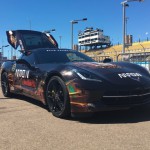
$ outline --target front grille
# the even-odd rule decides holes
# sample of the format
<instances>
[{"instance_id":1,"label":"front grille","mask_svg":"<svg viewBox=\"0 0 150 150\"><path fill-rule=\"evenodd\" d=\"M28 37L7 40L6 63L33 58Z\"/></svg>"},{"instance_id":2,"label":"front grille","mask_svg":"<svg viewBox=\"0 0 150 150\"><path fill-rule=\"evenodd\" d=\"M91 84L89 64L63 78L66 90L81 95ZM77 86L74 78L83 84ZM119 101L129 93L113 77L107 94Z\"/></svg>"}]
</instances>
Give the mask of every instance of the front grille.
<instances>
[{"instance_id":1,"label":"front grille","mask_svg":"<svg viewBox=\"0 0 150 150\"><path fill-rule=\"evenodd\" d=\"M102 100L104 104L111 105L123 105L136 104L145 103L149 101L150 101L150 88L146 89L142 88L144 89L128 90L109 91L105 92L105 96L103 96Z\"/></svg>"},{"instance_id":2,"label":"front grille","mask_svg":"<svg viewBox=\"0 0 150 150\"><path fill-rule=\"evenodd\" d=\"M138 95L147 94L145 93L150 93L150 88L136 88L138 89L131 90L125 89L127 90L115 90L107 91L103 94L106 96L127 96Z\"/></svg>"}]
</instances>

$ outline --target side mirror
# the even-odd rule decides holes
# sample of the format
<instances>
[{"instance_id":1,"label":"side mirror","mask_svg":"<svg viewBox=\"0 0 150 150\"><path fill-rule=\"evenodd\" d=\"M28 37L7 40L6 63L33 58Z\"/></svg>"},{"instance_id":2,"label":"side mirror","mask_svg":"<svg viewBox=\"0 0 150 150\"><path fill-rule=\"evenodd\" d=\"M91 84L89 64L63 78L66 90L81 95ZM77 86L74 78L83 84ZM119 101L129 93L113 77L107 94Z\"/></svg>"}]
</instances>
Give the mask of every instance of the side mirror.
<instances>
[{"instance_id":1,"label":"side mirror","mask_svg":"<svg viewBox=\"0 0 150 150\"><path fill-rule=\"evenodd\" d=\"M16 60L16 63L19 64L24 64L29 63L25 60L23 59L20 59Z\"/></svg>"},{"instance_id":2,"label":"side mirror","mask_svg":"<svg viewBox=\"0 0 150 150\"><path fill-rule=\"evenodd\" d=\"M35 70L33 71L39 70L39 68L35 66L31 66L31 70Z\"/></svg>"},{"instance_id":3,"label":"side mirror","mask_svg":"<svg viewBox=\"0 0 150 150\"><path fill-rule=\"evenodd\" d=\"M15 62L18 64L24 64L28 67L31 68L31 66L26 60L22 59L19 59Z\"/></svg>"},{"instance_id":4,"label":"side mirror","mask_svg":"<svg viewBox=\"0 0 150 150\"><path fill-rule=\"evenodd\" d=\"M112 62L112 59L110 58L105 58L103 61L103 63L108 63Z\"/></svg>"}]
</instances>

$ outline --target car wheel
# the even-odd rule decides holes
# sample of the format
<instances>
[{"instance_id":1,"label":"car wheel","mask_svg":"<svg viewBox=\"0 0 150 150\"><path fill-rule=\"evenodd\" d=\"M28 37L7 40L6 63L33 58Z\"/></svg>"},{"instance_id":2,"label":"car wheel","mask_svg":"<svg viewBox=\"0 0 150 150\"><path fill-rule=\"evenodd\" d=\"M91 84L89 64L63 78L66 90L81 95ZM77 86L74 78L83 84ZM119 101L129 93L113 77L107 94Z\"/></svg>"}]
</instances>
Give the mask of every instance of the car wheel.
<instances>
[{"instance_id":1,"label":"car wheel","mask_svg":"<svg viewBox=\"0 0 150 150\"><path fill-rule=\"evenodd\" d=\"M46 96L47 104L49 109L52 113L55 116L61 118L66 118L70 116L70 104L68 91L66 86L64 82L61 78L57 76L53 76L49 81L46 89Z\"/></svg>"},{"instance_id":2,"label":"car wheel","mask_svg":"<svg viewBox=\"0 0 150 150\"><path fill-rule=\"evenodd\" d=\"M5 97L11 97L12 93L11 95L9 84L8 77L6 72L4 72L1 76L1 84L2 92Z\"/></svg>"}]
</instances>

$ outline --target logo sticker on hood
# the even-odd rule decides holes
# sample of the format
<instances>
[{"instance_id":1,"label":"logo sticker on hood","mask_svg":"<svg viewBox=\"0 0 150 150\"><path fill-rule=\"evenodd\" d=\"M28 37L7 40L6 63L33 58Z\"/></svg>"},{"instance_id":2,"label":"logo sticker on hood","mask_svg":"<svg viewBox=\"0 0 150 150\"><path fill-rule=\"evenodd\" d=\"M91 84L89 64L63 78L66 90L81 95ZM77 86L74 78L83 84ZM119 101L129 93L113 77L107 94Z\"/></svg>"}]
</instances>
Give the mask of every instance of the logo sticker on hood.
<instances>
[{"instance_id":1,"label":"logo sticker on hood","mask_svg":"<svg viewBox=\"0 0 150 150\"><path fill-rule=\"evenodd\" d=\"M139 77L143 76L139 73L121 73L117 75L121 78L127 78L135 77Z\"/></svg>"}]
</instances>

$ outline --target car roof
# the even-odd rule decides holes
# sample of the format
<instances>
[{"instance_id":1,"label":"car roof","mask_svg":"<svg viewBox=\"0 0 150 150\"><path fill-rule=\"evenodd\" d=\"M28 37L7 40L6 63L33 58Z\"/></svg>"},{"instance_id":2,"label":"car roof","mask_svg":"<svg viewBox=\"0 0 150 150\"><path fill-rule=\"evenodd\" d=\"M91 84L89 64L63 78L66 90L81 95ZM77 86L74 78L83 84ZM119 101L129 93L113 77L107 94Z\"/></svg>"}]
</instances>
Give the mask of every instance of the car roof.
<instances>
[{"instance_id":1,"label":"car roof","mask_svg":"<svg viewBox=\"0 0 150 150\"><path fill-rule=\"evenodd\" d=\"M58 52L62 51L66 52L64 51L68 52L66 51L71 52L77 52L77 51L70 49L60 48L62 49L56 48L37 48L39 49L34 49L31 51L35 52L48 51L54 52L54 51Z\"/></svg>"}]
</instances>

